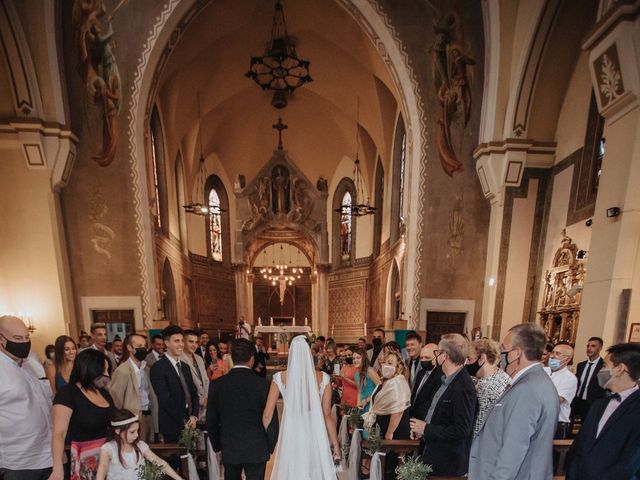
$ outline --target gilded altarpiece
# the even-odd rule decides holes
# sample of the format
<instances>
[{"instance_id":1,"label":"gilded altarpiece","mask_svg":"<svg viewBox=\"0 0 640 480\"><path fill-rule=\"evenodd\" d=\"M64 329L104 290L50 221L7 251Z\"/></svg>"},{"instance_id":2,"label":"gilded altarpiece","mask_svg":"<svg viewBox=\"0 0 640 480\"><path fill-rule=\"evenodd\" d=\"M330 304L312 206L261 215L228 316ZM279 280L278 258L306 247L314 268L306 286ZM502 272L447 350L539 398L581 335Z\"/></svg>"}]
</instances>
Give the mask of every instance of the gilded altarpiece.
<instances>
[{"instance_id":1,"label":"gilded altarpiece","mask_svg":"<svg viewBox=\"0 0 640 480\"><path fill-rule=\"evenodd\" d=\"M553 343L563 341L575 344L576 334L579 321L582 290L585 273L585 267L583 262L577 259L578 248L566 234L564 230L560 248L555 253L551 267L545 274L544 299L542 309L538 312L540 323Z\"/></svg>"}]
</instances>

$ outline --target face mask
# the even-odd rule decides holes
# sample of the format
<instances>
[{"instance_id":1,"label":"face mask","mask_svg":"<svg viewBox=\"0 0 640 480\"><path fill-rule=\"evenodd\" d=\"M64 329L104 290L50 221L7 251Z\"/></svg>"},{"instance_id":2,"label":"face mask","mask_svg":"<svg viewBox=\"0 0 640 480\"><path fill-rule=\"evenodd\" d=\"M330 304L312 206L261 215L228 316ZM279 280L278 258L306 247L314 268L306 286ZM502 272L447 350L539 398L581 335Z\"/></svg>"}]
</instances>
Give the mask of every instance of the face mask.
<instances>
[{"instance_id":1,"label":"face mask","mask_svg":"<svg viewBox=\"0 0 640 480\"><path fill-rule=\"evenodd\" d=\"M548 364L549 368L553 371L559 370L561 365L561 361L557 359L553 358L550 358L548 362Z\"/></svg>"},{"instance_id":2,"label":"face mask","mask_svg":"<svg viewBox=\"0 0 640 480\"><path fill-rule=\"evenodd\" d=\"M598 383L601 388L606 389L611 381L613 380L613 375L611 369L606 369L603 368L597 373L597 377Z\"/></svg>"},{"instance_id":3,"label":"face mask","mask_svg":"<svg viewBox=\"0 0 640 480\"><path fill-rule=\"evenodd\" d=\"M345 364L350 365L354 364L353 363L353 358L351 357L346 357L345 360Z\"/></svg>"},{"instance_id":4,"label":"face mask","mask_svg":"<svg viewBox=\"0 0 640 480\"><path fill-rule=\"evenodd\" d=\"M372 339L372 344L374 347L375 348L379 347L382 345L382 341L381 339L376 337Z\"/></svg>"},{"instance_id":5,"label":"face mask","mask_svg":"<svg viewBox=\"0 0 640 480\"><path fill-rule=\"evenodd\" d=\"M437 359L439 358L441 354L438 354L435 358L435 362L436 366L442 366L442 362L441 362Z\"/></svg>"},{"instance_id":6,"label":"face mask","mask_svg":"<svg viewBox=\"0 0 640 480\"><path fill-rule=\"evenodd\" d=\"M500 367L506 372L508 365L509 365L514 362L509 362L508 358L508 354L512 351L511 350L506 352L501 352L501 358Z\"/></svg>"},{"instance_id":7,"label":"face mask","mask_svg":"<svg viewBox=\"0 0 640 480\"><path fill-rule=\"evenodd\" d=\"M5 338L6 343L4 349L9 353L14 356L18 358L23 359L27 358L30 352L31 345L31 341L23 342L14 342L10 340Z\"/></svg>"},{"instance_id":8,"label":"face mask","mask_svg":"<svg viewBox=\"0 0 640 480\"><path fill-rule=\"evenodd\" d=\"M465 368L468 372L470 376L475 376L482 367L484 363L481 365L479 364L479 360L477 360L473 363L465 365Z\"/></svg>"},{"instance_id":9,"label":"face mask","mask_svg":"<svg viewBox=\"0 0 640 480\"><path fill-rule=\"evenodd\" d=\"M52 360L56 359L55 358L55 352L53 352L49 354L48 358Z\"/></svg>"},{"instance_id":10,"label":"face mask","mask_svg":"<svg viewBox=\"0 0 640 480\"><path fill-rule=\"evenodd\" d=\"M388 379L393 377L395 375L396 369L396 368L391 365L385 364L381 366L381 372L383 377Z\"/></svg>"},{"instance_id":11,"label":"face mask","mask_svg":"<svg viewBox=\"0 0 640 480\"><path fill-rule=\"evenodd\" d=\"M145 359L147 355L147 351L145 347L140 347L135 349L134 357L138 360L141 361L145 360Z\"/></svg>"},{"instance_id":12,"label":"face mask","mask_svg":"<svg viewBox=\"0 0 640 480\"><path fill-rule=\"evenodd\" d=\"M99 377L95 379L94 378L93 384L96 389L102 389L106 388L110 385L111 379L109 376L103 375Z\"/></svg>"},{"instance_id":13,"label":"face mask","mask_svg":"<svg viewBox=\"0 0 640 480\"><path fill-rule=\"evenodd\" d=\"M427 360L425 361L421 361L420 363L423 370L429 371L433 370L434 366L434 365L432 360Z\"/></svg>"}]
</instances>

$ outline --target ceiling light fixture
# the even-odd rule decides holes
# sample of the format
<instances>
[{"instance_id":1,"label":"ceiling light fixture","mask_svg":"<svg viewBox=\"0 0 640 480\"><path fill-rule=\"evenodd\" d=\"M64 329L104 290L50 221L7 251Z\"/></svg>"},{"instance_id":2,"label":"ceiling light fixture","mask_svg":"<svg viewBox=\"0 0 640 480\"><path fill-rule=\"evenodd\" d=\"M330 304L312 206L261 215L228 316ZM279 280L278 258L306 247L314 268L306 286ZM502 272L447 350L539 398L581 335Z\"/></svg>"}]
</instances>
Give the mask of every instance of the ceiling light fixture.
<instances>
[{"instance_id":1,"label":"ceiling light fixture","mask_svg":"<svg viewBox=\"0 0 640 480\"><path fill-rule=\"evenodd\" d=\"M274 90L272 105L276 108L283 108L287 106L286 94L291 93L297 88L312 81L309 71L310 62L298 57L294 44L288 35L283 7L280 0L276 0L272 28L270 45L262 57L251 57L249 70L245 75L253 80L264 90Z\"/></svg>"},{"instance_id":2,"label":"ceiling light fixture","mask_svg":"<svg viewBox=\"0 0 640 480\"><path fill-rule=\"evenodd\" d=\"M353 202L349 205L343 205L333 210L343 215L349 215L355 217L370 215L375 213L376 207L370 205L368 196L365 188L364 181L360 167L359 152L359 121L360 99L358 95L357 100L356 134L356 152L354 166L353 181L356 190L355 195L355 202ZM361 203L355 203L361 201L363 198L365 201Z\"/></svg>"},{"instance_id":3,"label":"ceiling light fixture","mask_svg":"<svg viewBox=\"0 0 640 480\"><path fill-rule=\"evenodd\" d=\"M207 176L205 161L203 154L201 132L201 119L200 96L198 92L197 96L198 106L198 135L200 151L200 157L198 170L196 175L195 184L196 186L192 202L183 206L186 212L189 213L204 216L209 216L218 215L226 210L224 210L218 205L212 205L198 201L198 199L206 200L204 199L205 194L204 189Z\"/></svg>"}]
</instances>

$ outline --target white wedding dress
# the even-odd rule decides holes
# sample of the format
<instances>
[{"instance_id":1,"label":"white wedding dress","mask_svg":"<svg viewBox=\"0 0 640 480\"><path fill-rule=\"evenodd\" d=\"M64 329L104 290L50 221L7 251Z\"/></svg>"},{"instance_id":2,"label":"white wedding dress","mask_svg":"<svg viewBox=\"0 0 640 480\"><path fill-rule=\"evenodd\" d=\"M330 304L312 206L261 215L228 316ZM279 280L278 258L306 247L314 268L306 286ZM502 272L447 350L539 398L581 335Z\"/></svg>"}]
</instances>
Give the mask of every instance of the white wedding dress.
<instances>
[{"instance_id":1,"label":"white wedding dress","mask_svg":"<svg viewBox=\"0 0 640 480\"><path fill-rule=\"evenodd\" d=\"M321 404L322 395L331 378L324 373L319 387L313 363L311 352L304 336L296 336L291 343L287 371L286 386L282 381L281 373L274 374L273 380L282 394L284 405L274 464L270 478L272 480L336 480L336 471L333 459Z\"/></svg>"}]
</instances>

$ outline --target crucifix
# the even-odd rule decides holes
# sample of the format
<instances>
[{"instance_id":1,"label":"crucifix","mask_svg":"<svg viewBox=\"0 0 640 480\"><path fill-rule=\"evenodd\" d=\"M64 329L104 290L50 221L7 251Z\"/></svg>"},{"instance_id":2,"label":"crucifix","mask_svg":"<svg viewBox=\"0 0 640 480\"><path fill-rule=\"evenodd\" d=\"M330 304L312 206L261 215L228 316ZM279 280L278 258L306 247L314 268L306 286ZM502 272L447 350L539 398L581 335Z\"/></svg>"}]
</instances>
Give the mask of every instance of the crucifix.
<instances>
[{"instance_id":1,"label":"crucifix","mask_svg":"<svg viewBox=\"0 0 640 480\"><path fill-rule=\"evenodd\" d=\"M279 140L278 146L278 150L283 150L282 135L282 131L286 129L288 129L288 125L282 123L282 121L280 117L277 124L272 125L272 128L278 130Z\"/></svg>"}]
</instances>

